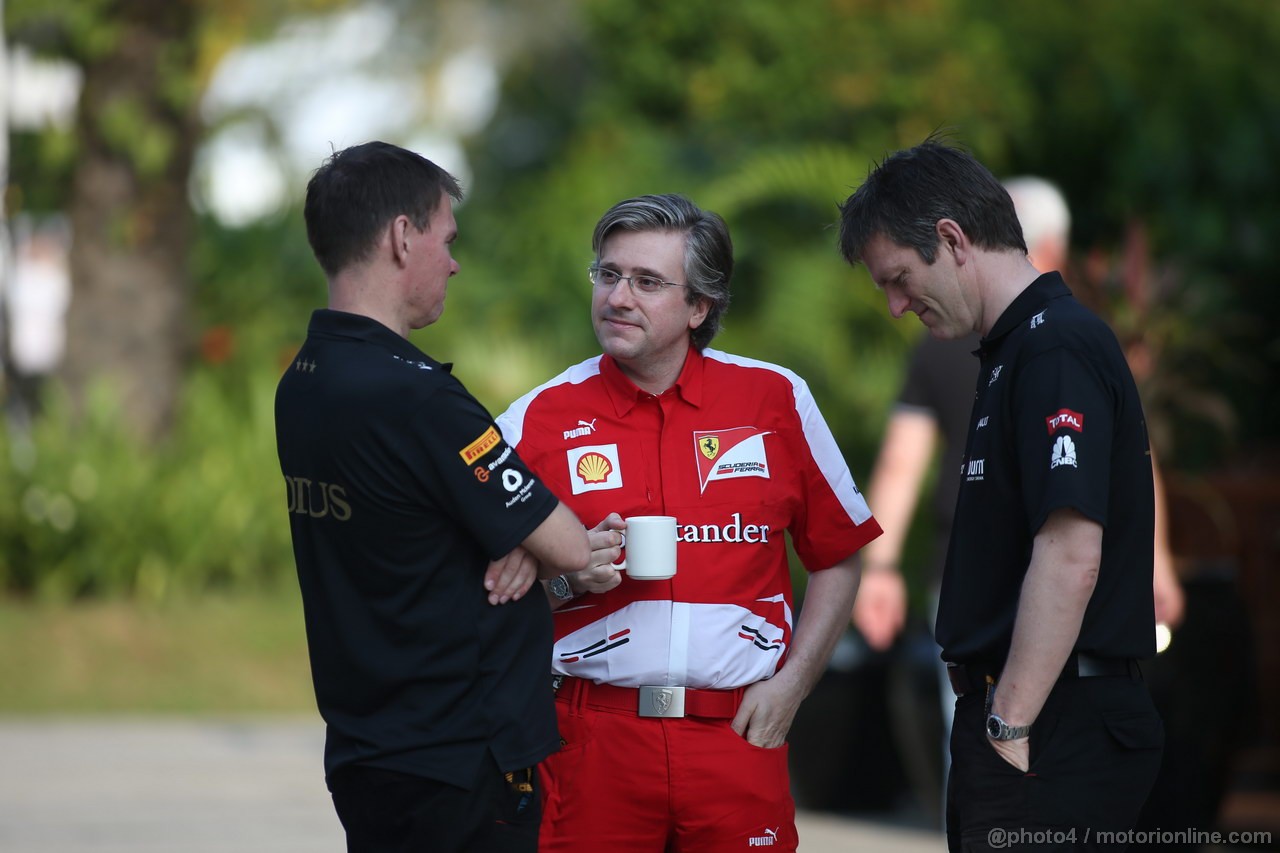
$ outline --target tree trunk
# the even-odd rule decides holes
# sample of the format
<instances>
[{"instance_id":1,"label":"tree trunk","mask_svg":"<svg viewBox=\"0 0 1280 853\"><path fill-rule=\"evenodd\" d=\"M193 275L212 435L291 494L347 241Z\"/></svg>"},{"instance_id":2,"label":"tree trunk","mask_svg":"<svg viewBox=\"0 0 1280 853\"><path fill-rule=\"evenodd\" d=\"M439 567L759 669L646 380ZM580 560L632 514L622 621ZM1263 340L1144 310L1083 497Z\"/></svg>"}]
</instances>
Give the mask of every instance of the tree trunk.
<instances>
[{"instance_id":1,"label":"tree trunk","mask_svg":"<svg viewBox=\"0 0 1280 853\"><path fill-rule=\"evenodd\" d=\"M73 238L70 262L74 293L68 315L68 341L63 373L74 399L81 403L90 388L105 382L133 428L146 440L162 436L172 423L190 340L187 324L189 289L187 264L191 230L187 188L196 137L194 98L190 97L195 34L193 4L180 0L123 0L110 16L117 28L114 42L106 51L87 60L79 114L79 155L70 210Z\"/></svg>"}]
</instances>

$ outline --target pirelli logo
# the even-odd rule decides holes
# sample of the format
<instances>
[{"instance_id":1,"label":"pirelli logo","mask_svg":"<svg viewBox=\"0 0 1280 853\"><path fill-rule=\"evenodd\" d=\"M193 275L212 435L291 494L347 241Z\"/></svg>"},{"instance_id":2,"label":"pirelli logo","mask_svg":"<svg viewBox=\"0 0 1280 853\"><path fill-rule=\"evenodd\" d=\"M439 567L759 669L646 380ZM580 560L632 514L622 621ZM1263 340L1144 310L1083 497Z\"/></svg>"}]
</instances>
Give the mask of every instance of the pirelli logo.
<instances>
[{"instance_id":1,"label":"pirelli logo","mask_svg":"<svg viewBox=\"0 0 1280 853\"><path fill-rule=\"evenodd\" d=\"M501 436L492 425L482 435L462 449L459 453L464 462L469 465L474 463L498 445L501 441Z\"/></svg>"}]
</instances>

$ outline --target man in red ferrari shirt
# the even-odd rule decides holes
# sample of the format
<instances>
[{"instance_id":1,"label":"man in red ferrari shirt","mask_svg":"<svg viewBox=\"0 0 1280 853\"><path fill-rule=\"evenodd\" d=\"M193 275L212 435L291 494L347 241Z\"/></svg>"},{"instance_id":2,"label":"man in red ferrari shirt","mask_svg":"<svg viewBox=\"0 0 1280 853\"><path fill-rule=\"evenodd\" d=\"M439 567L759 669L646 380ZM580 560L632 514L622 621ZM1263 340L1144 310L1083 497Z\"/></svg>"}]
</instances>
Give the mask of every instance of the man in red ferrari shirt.
<instances>
[{"instance_id":1,"label":"man in red ferrari shirt","mask_svg":"<svg viewBox=\"0 0 1280 853\"><path fill-rule=\"evenodd\" d=\"M540 766L546 795L540 850L573 851L796 849L785 740L798 706L816 682L846 621L859 582L854 553L880 532L805 382L785 368L708 349L729 300L733 248L725 222L679 195L625 199L605 213L594 231L592 322L603 353L574 366L515 402L498 421L507 440L542 480L590 526L594 552L588 570L549 581L547 594L556 610L553 661L562 749ZM636 580L616 571L626 516L667 515L677 517L677 575L667 580ZM787 533L810 576L802 615L795 626L786 546Z\"/></svg>"}]
</instances>

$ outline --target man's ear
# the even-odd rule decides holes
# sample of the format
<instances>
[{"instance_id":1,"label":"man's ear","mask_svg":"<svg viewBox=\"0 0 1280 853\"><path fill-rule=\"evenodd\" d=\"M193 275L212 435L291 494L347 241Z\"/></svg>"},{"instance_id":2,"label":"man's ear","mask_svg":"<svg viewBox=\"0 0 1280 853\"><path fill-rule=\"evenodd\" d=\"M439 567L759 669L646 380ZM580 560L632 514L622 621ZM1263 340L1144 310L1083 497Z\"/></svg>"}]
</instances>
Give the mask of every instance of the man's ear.
<instances>
[{"instance_id":1,"label":"man's ear","mask_svg":"<svg viewBox=\"0 0 1280 853\"><path fill-rule=\"evenodd\" d=\"M701 326L709 314L711 307L711 301L704 296L699 296L697 308L690 318L689 325L690 330L694 330Z\"/></svg>"},{"instance_id":2,"label":"man's ear","mask_svg":"<svg viewBox=\"0 0 1280 853\"><path fill-rule=\"evenodd\" d=\"M945 218L938 220L934 228L940 243L940 250L949 252L955 259L956 265L962 265L967 262L973 247L967 235L956 221L952 219Z\"/></svg>"},{"instance_id":3,"label":"man's ear","mask_svg":"<svg viewBox=\"0 0 1280 853\"><path fill-rule=\"evenodd\" d=\"M407 216L401 214L393 220L389 227L390 246L393 260L401 266L406 262L409 251L409 230L411 224Z\"/></svg>"}]
</instances>

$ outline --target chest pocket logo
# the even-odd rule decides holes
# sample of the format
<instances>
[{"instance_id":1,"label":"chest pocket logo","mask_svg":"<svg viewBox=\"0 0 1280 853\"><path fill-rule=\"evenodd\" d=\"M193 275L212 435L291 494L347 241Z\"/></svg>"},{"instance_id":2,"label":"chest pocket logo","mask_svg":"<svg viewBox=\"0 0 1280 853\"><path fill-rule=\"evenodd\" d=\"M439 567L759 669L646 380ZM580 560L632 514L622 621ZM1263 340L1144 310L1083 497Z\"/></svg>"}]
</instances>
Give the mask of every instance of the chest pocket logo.
<instances>
[{"instance_id":1,"label":"chest pocket logo","mask_svg":"<svg viewBox=\"0 0 1280 853\"><path fill-rule=\"evenodd\" d=\"M750 477L770 478L770 471L763 437L773 432L749 426L722 430L708 431L693 431L693 437L698 453L696 457L701 492L705 492L709 483L716 480Z\"/></svg>"},{"instance_id":2,"label":"chest pocket logo","mask_svg":"<svg viewBox=\"0 0 1280 853\"><path fill-rule=\"evenodd\" d=\"M566 452L572 494L576 495L593 491L618 489L624 486L618 458L618 449L616 444L574 447Z\"/></svg>"}]
</instances>

